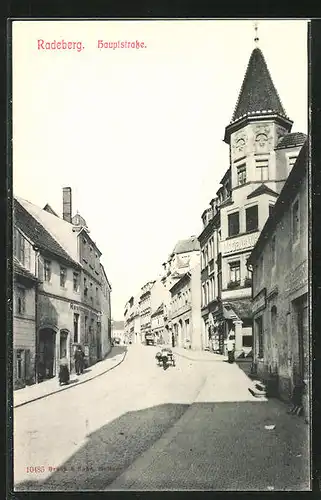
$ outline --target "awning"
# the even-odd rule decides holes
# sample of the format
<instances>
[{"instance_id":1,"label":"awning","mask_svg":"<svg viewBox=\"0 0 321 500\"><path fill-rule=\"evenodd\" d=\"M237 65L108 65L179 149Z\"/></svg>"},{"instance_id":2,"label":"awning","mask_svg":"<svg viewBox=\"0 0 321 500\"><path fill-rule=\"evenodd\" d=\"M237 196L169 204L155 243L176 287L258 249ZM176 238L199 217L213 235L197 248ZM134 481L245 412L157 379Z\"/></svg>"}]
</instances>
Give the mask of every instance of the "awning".
<instances>
[{"instance_id":1,"label":"awning","mask_svg":"<svg viewBox=\"0 0 321 500\"><path fill-rule=\"evenodd\" d=\"M231 306L227 304L223 304L223 315L224 319L232 320L236 320L240 319L235 313Z\"/></svg>"},{"instance_id":2,"label":"awning","mask_svg":"<svg viewBox=\"0 0 321 500\"><path fill-rule=\"evenodd\" d=\"M240 299L235 301L227 302L223 302L223 314L226 319L239 319L243 320L252 318L252 303L251 299Z\"/></svg>"}]
</instances>

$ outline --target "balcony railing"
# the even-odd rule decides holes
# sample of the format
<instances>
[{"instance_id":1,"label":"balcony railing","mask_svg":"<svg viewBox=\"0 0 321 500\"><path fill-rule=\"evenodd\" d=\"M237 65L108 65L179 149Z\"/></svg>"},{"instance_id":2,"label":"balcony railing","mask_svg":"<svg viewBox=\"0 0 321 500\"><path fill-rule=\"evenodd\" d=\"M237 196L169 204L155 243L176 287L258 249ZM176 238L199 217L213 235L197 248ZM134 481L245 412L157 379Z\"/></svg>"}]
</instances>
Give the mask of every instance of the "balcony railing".
<instances>
[{"instance_id":1,"label":"balcony railing","mask_svg":"<svg viewBox=\"0 0 321 500\"><path fill-rule=\"evenodd\" d=\"M240 280L236 280L238 281L232 281L228 282L227 287L229 289L235 289L240 287Z\"/></svg>"}]
</instances>

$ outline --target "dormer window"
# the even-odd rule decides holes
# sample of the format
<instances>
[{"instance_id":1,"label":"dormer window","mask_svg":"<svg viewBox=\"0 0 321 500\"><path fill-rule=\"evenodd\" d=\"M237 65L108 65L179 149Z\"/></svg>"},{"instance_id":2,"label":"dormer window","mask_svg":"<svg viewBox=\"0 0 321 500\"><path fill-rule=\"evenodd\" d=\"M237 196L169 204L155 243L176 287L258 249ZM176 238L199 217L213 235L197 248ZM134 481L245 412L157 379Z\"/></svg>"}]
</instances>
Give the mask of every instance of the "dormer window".
<instances>
[{"instance_id":1,"label":"dormer window","mask_svg":"<svg viewBox=\"0 0 321 500\"><path fill-rule=\"evenodd\" d=\"M242 185L246 183L246 165L244 164L237 167L237 176L238 186Z\"/></svg>"},{"instance_id":2,"label":"dormer window","mask_svg":"<svg viewBox=\"0 0 321 500\"><path fill-rule=\"evenodd\" d=\"M288 165L289 169L293 169L292 168L294 165L297 159L297 155L292 155L288 157Z\"/></svg>"}]
</instances>

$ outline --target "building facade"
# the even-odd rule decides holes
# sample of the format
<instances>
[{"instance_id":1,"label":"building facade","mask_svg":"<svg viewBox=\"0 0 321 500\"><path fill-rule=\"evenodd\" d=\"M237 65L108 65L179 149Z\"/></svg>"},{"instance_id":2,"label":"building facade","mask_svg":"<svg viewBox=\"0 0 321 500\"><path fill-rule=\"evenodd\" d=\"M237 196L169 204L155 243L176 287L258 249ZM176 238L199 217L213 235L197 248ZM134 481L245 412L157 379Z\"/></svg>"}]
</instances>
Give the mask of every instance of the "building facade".
<instances>
[{"instance_id":1,"label":"building facade","mask_svg":"<svg viewBox=\"0 0 321 500\"><path fill-rule=\"evenodd\" d=\"M309 253L308 238L308 144L305 145L292 169L276 203L272 214L266 223L247 263L253 271L253 300L252 304L254 323L254 367L258 375L265 380L274 377L278 384L278 392L284 399L289 400L295 388L306 387L301 399L307 416L309 412L308 402L310 383L309 359L310 355L308 303L309 305L308 270L308 257Z\"/></svg>"},{"instance_id":2,"label":"building facade","mask_svg":"<svg viewBox=\"0 0 321 500\"><path fill-rule=\"evenodd\" d=\"M111 320L111 332L112 338L119 338L122 344L123 343L127 343L132 342L132 339L125 334L125 325L124 321Z\"/></svg>"},{"instance_id":3,"label":"building facade","mask_svg":"<svg viewBox=\"0 0 321 500\"><path fill-rule=\"evenodd\" d=\"M165 342L164 319L164 307L162 303L151 315L151 329L157 340L157 343L162 344L166 343Z\"/></svg>"},{"instance_id":4,"label":"building facade","mask_svg":"<svg viewBox=\"0 0 321 500\"><path fill-rule=\"evenodd\" d=\"M14 389L18 389L34 383L37 377L36 368L37 341L36 332L36 319L38 292L38 280L36 276L36 252L33 247L32 243L17 226L14 226L13 235L13 326L13 383Z\"/></svg>"},{"instance_id":5,"label":"building facade","mask_svg":"<svg viewBox=\"0 0 321 500\"><path fill-rule=\"evenodd\" d=\"M59 359L68 358L70 369L72 365L72 352L71 347L73 340L73 317L70 305L73 300L79 299L79 283L80 265L72 259L49 233L16 199L14 205L14 212L15 224L20 230L24 231L36 252L35 257L35 274L39 280L37 302L36 318L37 381L56 376L59 371Z\"/></svg>"},{"instance_id":6,"label":"building facade","mask_svg":"<svg viewBox=\"0 0 321 500\"><path fill-rule=\"evenodd\" d=\"M101 297L100 301L101 305L101 328L100 335L101 355L99 359L103 359L107 356L111 349L111 293L112 289L110 283L108 279L103 265L101 263L100 267L101 271L101 286L100 291Z\"/></svg>"},{"instance_id":7,"label":"building facade","mask_svg":"<svg viewBox=\"0 0 321 500\"><path fill-rule=\"evenodd\" d=\"M185 274L170 288L171 298L170 318L171 322L172 340L172 345L195 350L201 349L202 345L201 330L201 298L200 275L200 265L196 265Z\"/></svg>"},{"instance_id":8,"label":"building facade","mask_svg":"<svg viewBox=\"0 0 321 500\"><path fill-rule=\"evenodd\" d=\"M90 235L85 221L78 213L72 218L71 188L63 188L63 218L59 217L48 204L42 209L25 200L15 199L15 214L22 228L29 232L28 237L39 250L37 258L37 276L40 280L37 316L38 370L40 379L51 377L58 374L59 360L64 357L68 358L70 370L74 369L73 353L77 344L81 344L84 348L86 364L92 365L107 354L110 347L110 293L111 289L106 274L102 269L100 261L101 253Z\"/></svg>"},{"instance_id":9,"label":"building facade","mask_svg":"<svg viewBox=\"0 0 321 500\"><path fill-rule=\"evenodd\" d=\"M151 291L155 283L155 279L154 281L150 281L145 284L141 289L139 300L140 320L140 332L144 340L146 334L151 333L151 325L152 303L152 295Z\"/></svg>"},{"instance_id":10,"label":"building facade","mask_svg":"<svg viewBox=\"0 0 321 500\"><path fill-rule=\"evenodd\" d=\"M291 133L292 122L287 116L274 85L261 50L257 46L252 52L231 122L226 128L224 140L229 146L230 165L221 181L221 186L211 204L211 208L203 213L204 229L199 237L202 253L202 291L203 339L214 339L219 346L220 352L224 351L224 342L231 331L235 336L235 354L252 350L251 278L246 263L250 254L287 178L288 173L306 138L304 133Z\"/></svg>"},{"instance_id":11,"label":"building facade","mask_svg":"<svg viewBox=\"0 0 321 500\"><path fill-rule=\"evenodd\" d=\"M200 245L196 236L191 236L191 237L183 240L179 240L174 247L166 262L163 263L163 276L161 280L164 288L163 303L164 329L164 339L166 344L174 345L177 337L177 329L175 332L174 329L172 319L172 296L170 291L173 286L177 282L193 268L199 266L201 257L200 254ZM200 285L200 275L199 277L199 287Z\"/></svg>"}]
</instances>

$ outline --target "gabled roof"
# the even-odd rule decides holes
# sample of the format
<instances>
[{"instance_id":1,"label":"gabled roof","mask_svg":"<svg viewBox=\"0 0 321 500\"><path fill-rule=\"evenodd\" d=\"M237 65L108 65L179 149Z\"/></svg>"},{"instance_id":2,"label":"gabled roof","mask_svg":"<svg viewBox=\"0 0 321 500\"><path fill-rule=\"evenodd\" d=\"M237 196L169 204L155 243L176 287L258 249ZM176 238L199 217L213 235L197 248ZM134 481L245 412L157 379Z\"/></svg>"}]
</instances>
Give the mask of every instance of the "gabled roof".
<instances>
[{"instance_id":1,"label":"gabled roof","mask_svg":"<svg viewBox=\"0 0 321 500\"><path fill-rule=\"evenodd\" d=\"M198 240L196 236L187 239L181 240L178 241L175 246L173 250L171 255L190 252L200 250L200 245Z\"/></svg>"},{"instance_id":2,"label":"gabled roof","mask_svg":"<svg viewBox=\"0 0 321 500\"><path fill-rule=\"evenodd\" d=\"M14 199L14 222L17 227L40 249L47 251L80 268L80 264L73 260L70 256L40 223L21 205L17 199Z\"/></svg>"},{"instance_id":3,"label":"gabled roof","mask_svg":"<svg viewBox=\"0 0 321 500\"><path fill-rule=\"evenodd\" d=\"M299 146L304 144L307 138L307 135L301 132L294 132L285 135L281 138L275 149L280 149L294 147Z\"/></svg>"},{"instance_id":4,"label":"gabled roof","mask_svg":"<svg viewBox=\"0 0 321 500\"><path fill-rule=\"evenodd\" d=\"M23 266L21 264L15 256L13 257L13 261L14 267L13 265L14 271L14 273L22 276L32 281L39 281L37 277L27 269Z\"/></svg>"},{"instance_id":5,"label":"gabled roof","mask_svg":"<svg viewBox=\"0 0 321 500\"><path fill-rule=\"evenodd\" d=\"M274 112L286 118L286 114L276 89L273 82L262 51L256 47L252 52L239 95L233 115L231 123L246 115L251 115L264 112Z\"/></svg>"},{"instance_id":6,"label":"gabled roof","mask_svg":"<svg viewBox=\"0 0 321 500\"><path fill-rule=\"evenodd\" d=\"M250 193L247 197L247 199L253 198L263 194L268 194L277 197L278 195L279 194L270 188L265 184L261 184L260 186Z\"/></svg>"},{"instance_id":7,"label":"gabled roof","mask_svg":"<svg viewBox=\"0 0 321 500\"><path fill-rule=\"evenodd\" d=\"M153 317L163 312L164 308L163 302L151 315L151 317Z\"/></svg>"}]
</instances>

